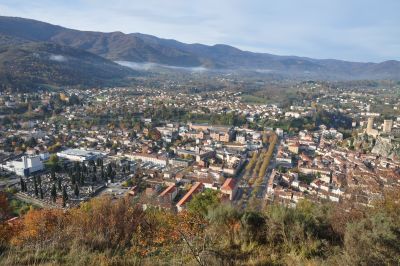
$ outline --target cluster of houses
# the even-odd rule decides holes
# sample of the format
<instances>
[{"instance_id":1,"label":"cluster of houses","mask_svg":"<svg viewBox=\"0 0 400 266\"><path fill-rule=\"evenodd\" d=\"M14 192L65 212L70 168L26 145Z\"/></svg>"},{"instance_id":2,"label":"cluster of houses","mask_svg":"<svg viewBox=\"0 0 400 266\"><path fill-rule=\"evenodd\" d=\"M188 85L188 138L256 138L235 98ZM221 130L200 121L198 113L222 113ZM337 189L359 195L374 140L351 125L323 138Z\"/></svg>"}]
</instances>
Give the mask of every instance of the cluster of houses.
<instances>
[{"instance_id":1,"label":"cluster of houses","mask_svg":"<svg viewBox=\"0 0 400 266\"><path fill-rule=\"evenodd\" d=\"M400 161L391 159L375 154L362 154L348 149L339 145L343 139L343 135L336 130L321 126L319 130L314 132L300 131L297 136L285 137L281 140L276 158L277 170L273 171L268 181L266 199L283 203L289 205L295 205L299 199L306 198L313 201L329 201L336 202L348 200L356 204L368 205L382 196L384 190L394 190L400 188Z\"/></svg>"}]
</instances>

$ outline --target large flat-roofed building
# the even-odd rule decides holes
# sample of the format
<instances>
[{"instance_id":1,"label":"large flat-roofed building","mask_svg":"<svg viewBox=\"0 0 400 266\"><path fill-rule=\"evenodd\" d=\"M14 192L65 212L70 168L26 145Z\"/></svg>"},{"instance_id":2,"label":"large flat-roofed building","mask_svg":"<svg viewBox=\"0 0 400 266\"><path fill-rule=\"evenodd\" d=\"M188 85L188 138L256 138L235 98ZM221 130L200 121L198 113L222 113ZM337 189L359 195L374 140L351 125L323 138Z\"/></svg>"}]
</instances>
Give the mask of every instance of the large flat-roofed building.
<instances>
[{"instance_id":1,"label":"large flat-roofed building","mask_svg":"<svg viewBox=\"0 0 400 266\"><path fill-rule=\"evenodd\" d=\"M175 167L187 167L191 165L193 161L191 160L183 159L179 158L169 159L169 164Z\"/></svg>"},{"instance_id":2,"label":"large flat-roofed building","mask_svg":"<svg viewBox=\"0 0 400 266\"><path fill-rule=\"evenodd\" d=\"M41 160L39 155L35 155L37 156L22 156L20 160L10 161L3 165L2 166L3 169L14 173L20 176L29 176L29 175L42 170L44 169L44 166Z\"/></svg>"},{"instance_id":3,"label":"large flat-roofed building","mask_svg":"<svg viewBox=\"0 0 400 266\"><path fill-rule=\"evenodd\" d=\"M166 156L162 155L158 155L139 153L132 153L134 154L127 155L125 156L133 160L140 160L143 162L148 162L159 165L164 166L166 166L168 161L168 159Z\"/></svg>"},{"instance_id":4,"label":"large flat-roofed building","mask_svg":"<svg viewBox=\"0 0 400 266\"><path fill-rule=\"evenodd\" d=\"M95 160L99 157L103 157L103 154L99 152L89 150L77 149L68 149L57 153L58 157L67 159L71 161L77 161L82 162L91 160Z\"/></svg>"}]
</instances>

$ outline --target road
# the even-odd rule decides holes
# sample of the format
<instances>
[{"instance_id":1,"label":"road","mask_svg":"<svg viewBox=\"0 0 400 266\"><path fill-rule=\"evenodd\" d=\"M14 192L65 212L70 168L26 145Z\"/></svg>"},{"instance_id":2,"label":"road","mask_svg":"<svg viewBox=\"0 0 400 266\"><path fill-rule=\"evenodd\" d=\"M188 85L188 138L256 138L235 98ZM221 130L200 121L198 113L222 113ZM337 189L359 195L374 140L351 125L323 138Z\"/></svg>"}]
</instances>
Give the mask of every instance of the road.
<instances>
[{"instance_id":1,"label":"road","mask_svg":"<svg viewBox=\"0 0 400 266\"><path fill-rule=\"evenodd\" d=\"M264 199L267 190L267 186L268 182L273 170L276 166L276 162L277 152L280 144L280 140L278 138L277 144L275 145L273 154L268 168L264 177L264 180L260 186L261 188L258 194L257 193L257 198Z\"/></svg>"},{"instance_id":2,"label":"road","mask_svg":"<svg viewBox=\"0 0 400 266\"><path fill-rule=\"evenodd\" d=\"M252 196L252 192L254 188L250 186L246 180L242 179L245 172L245 169L241 174L239 180L240 180L239 187L234 199L234 203L241 208L244 209L247 207L248 201ZM266 194L268 181L273 169L275 169L276 165L276 158L278 149L280 144L280 140L278 139L277 143L274 148L274 151L271 158L270 163L264 176L262 184L261 183L259 191L255 197L259 200L264 200ZM263 207L260 204L259 208Z\"/></svg>"}]
</instances>

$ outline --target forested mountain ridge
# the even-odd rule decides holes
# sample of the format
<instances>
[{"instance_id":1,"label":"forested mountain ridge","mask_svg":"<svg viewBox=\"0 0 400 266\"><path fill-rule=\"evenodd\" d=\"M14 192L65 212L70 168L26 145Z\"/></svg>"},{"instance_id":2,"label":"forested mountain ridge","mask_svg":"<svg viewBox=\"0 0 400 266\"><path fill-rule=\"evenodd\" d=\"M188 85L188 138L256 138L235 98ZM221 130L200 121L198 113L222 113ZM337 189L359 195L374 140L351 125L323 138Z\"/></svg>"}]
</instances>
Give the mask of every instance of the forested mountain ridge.
<instances>
[{"instance_id":1,"label":"forested mountain ridge","mask_svg":"<svg viewBox=\"0 0 400 266\"><path fill-rule=\"evenodd\" d=\"M78 49L53 43L41 42L31 42L18 38L14 38L4 35L0 37L0 41L3 45L0 46L0 87L4 89L10 87L25 90L42 85L59 86L84 86L113 85L120 84L125 77L135 75L135 71L117 64L100 56Z\"/></svg>"},{"instance_id":2,"label":"forested mountain ridge","mask_svg":"<svg viewBox=\"0 0 400 266\"><path fill-rule=\"evenodd\" d=\"M304 79L350 80L365 79L389 79L400 80L400 62L392 60L379 63L363 63L329 59L325 60L293 56L280 56L264 53L256 53L245 51L226 45L219 44L211 46L200 44L186 44L175 40L158 38L154 36L138 33L125 34L121 32L115 32L105 33L74 30L37 21L28 19L9 17L0 17L0 34L12 36L26 40L38 42L51 42L88 51L113 61L127 61L141 63L153 63L181 67L203 67L209 70L249 70L261 73L276 73L284 75L289 78Z\"/></svg>"}]
</instances>

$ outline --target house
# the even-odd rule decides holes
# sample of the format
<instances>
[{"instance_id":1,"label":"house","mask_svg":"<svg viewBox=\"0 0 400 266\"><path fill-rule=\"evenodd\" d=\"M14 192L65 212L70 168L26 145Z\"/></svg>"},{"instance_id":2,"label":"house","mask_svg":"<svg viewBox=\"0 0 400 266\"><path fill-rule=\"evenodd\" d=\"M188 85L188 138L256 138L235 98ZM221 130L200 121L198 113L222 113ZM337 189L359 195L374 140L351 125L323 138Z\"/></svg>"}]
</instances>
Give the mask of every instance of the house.
<instances>
[{"instance_id":1,"label":"house","mask_svg":"<svg viewBox=\"0 0 400 266\"><path fill-rule=\"evenodd\" d=\"M175 198L178 192L178 190L174 183L173 185L168 186L158 197L160 202L162 203L166 203L171 204Z\"/></svg>"},{"instance_id":2,"label":"house","mask_svg":"<svg viewBox=\"0 0 400 266\"><path fill-rule=\"evenodd\" d=\"M236 194L237 190L237 184L236 179L231 178L227 178L221 188L222 189L220 189L222 193L229 195L229 199L232 200Z\"/></svg>"}]
</instances>

